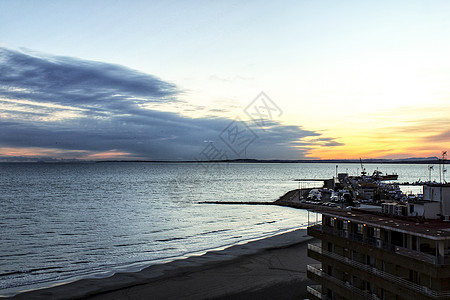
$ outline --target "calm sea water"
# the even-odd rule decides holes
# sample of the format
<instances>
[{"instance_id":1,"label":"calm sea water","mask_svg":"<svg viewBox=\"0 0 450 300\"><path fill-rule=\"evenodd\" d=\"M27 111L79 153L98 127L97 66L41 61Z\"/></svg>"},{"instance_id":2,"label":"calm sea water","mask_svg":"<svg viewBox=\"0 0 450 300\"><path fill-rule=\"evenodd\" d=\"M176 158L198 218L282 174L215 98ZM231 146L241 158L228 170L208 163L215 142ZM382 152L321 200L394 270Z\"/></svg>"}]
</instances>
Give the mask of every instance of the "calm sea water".
<instances>
[{"instance_id":1,"label":"calm sea water","mask_svg":"<svg viewBox=\"0 0 450 300\"><path fill-rule=\"evenodd\" d=\"M336 174L335 164L226 164L214 165L139 163L45 164L6 164L0 164L0 295L12 295L22 290L40 287L84 277L107 276L120 270L136 270L151 264L199 253L307 226L307 211L281 207L197 204L201 201L273 201L289 190L301 187L313 186L313 183L296 183L293 178L330 178ZM398 172L401 181L427 180L429 173L426 165L365 165L370 172L377 168L386 173ZM361 170L357 164L341 164L338 171L354 174ZM436 171L432 178L439 177Z\"/></svg>"}]
</instances>

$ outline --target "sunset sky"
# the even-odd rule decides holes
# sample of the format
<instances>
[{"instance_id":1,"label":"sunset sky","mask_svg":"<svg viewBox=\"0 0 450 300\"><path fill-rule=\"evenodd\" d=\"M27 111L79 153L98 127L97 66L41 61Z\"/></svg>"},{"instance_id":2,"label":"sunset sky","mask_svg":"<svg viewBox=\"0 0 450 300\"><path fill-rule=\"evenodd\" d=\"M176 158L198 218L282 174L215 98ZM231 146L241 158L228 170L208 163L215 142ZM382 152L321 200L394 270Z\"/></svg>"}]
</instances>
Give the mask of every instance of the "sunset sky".
<instances>
[{"instance_id":1,"label":"sunset sky","mask_svg":"<svg viewBox=\"0 0 450 300\"><path fill-rule=\"evenodd\" d=\"M210 158L311 159L403 158L436 156L450 147L450 1L146 1L38 1L2 0L0 7L0 160L55 159L109 159L202 160Z\"/></svg>"}]
</instances>

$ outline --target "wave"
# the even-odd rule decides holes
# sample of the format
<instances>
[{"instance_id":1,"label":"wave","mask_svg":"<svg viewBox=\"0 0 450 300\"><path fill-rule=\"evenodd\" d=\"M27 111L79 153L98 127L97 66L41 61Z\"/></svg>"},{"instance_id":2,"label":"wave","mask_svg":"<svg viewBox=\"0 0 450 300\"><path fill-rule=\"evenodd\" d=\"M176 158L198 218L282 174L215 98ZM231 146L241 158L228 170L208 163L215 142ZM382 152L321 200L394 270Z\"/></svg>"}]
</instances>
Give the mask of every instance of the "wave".
<instances>
[{"instance_id":1,"label":"wave","mask_svg":"<svg viewBox=\"0 0 450 300\"><path fill-rule=\"evenodd\" d=\"M257 223L254 225L258 225L271 224L276 222L278 221L268 221L264 222Z\"/></svg>"},{"instance_id":2,"label":"wave","mask_svg":"<svg viewBox=\"0 0 450 300\"><path fill-rule=\"evenodd\" d=\"M2 277L19 274L23 274L38 273L44 271L53 270L62 269L64 268L59 266L56 266L52 267L48 267L38 268L26 270L21 270L8 272L4 273L0 273L0 277Z\"/></svg>"},{"instance_id":3,"label":"wave","mask_svg":"<svg viewBox=\"0 0 450 300\"><path fill-rule=\"evenodd\" d=\"M120 244L112 245L114 247L122 247L135 246L148 244L148 242L135 242L133 243Z\"/></svg>"},{"instance_id":4,"label":"wave","mask_svg":"<svg viewBox=\"0 0 450 300\"><path fill-rule=\"evenodd\" d=\"M230 231L232 229L218 229L220 230L216 230L200 233L193 235L191 236L198 236L207 235L215 233L222 232Z\"/></svg>"},{"instance_id":5,"label":"wave","mask_svg":"<svg viewBox=\"0 0 450 300\"><path fill-rule=\"evenodd\" d=\"M227 243L214 247L203 247L188 252L165 256L152 259L137 260L132 262L122 263L114 263L100 264L93 266L81 268L69 269L62 271L63 267L55 267L39 268L22 271L17 271L0 274L2 277L24 274L36 274L43 271L50 270L54 272L48 272L49 277L43 278L35 278L25 282L10 282L7 286L0 284L0 289L6 288L4 291L10 296L17 294L18 289L23 289L24 287L33 289L45 287L52 283L65 283L84 278L105 278L119 272L137 272L152 265L162 263L168 263L178 259L182 259L194 256L202 255L211 251L221 251L233 246L238 245L245 244L253 241L260 240L273 236L298 229L297 227L287 230L279 230L254 237L246 237L242 235L230 236ZM160 240L163 241L184 240L185 238L176 237ZM90 263L89 261L80 261L71 264L74 265L86 265ZM176 249L178 248L168 247L157 251L161 252ZM228 229L223 230L217 230L204 233L205 234L210 234L213 232L228 231ZM7 289L13 289L8 293Z\"/></svg>"},{"instance_id":6,"label":"wave","mask_svg":"<svg viewBox=\"0 0 450 300\"><path fill-rule=\"evenodd\" d=\"M154 240L157 242L166 242L178 240L183 240L187 238L188 237L172 237L174 238L160 239Z\"/></svg>"}]
</instances>

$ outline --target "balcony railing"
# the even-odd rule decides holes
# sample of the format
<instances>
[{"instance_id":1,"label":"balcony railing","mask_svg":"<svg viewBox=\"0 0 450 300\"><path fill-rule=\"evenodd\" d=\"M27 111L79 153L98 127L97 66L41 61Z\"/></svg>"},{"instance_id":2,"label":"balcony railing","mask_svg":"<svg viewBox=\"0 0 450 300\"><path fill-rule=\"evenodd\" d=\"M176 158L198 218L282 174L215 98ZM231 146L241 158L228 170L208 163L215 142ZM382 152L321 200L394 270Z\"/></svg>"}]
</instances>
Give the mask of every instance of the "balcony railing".
<instances>
[{"instance_id":1,"label":"balcony railing","mask_svg":"<svg viewBox=\"0 0 450 300\"><path fill-rule=\"evenodd\" d=\"M436 291L432 290L427 287L416 284L412 282L377 269L368 265L361 263L323 249L317 246L309 244L307 249L320 254L321 254L334 260L336 260L350 266L379 277L403 287L413 291L435 299L450 299L450 291Z\"/></svg>"},{"instance_id":2,"label":"balcony railing","mask_svg":"<svg viewBox=\"0 0 450 300\"><path fill-rule=\"evenodd\" d=\"M307 286L307 292L315 297L319 299L325 300L329 300L331 298L329 298L325 295L322 293L321 286L319 285L313 285L311 286Z\"/></svg>"},{"instance_id":3,"label":"balcony railing","mask_svg":"<svg viewBox=\"0 0 450 300\"><path fill-rule=\"evenodd\" d=\"M421 252L394 245L383 241L378 239L368 237L364 238L361 234L357 234L351 233L347 231L341 230L336 229L321 225L315 225L310 227L311 229L331 234L334 236L340 237L356 241L369 246L374 247L388 251L393 252L400 255L405 256L425 262L431 264L445 264L450 262L448 259L446 259Z\"/></svg>"},{"instance_id":4,"label":"balcony railing","mask_svg":"<svg viewBox=\"0 0 450 300\"><path fill-rule=\"evenodd\" d=\"M350 291L353 295L357 295L365 299L371 299L375 300L379 299L377 296L367 291L362 290L355 287L338 279L327 274L320 269L320 265L308 265L307 267L307 271L312 273L342 288Z\"/></svg>"}]
</instances>

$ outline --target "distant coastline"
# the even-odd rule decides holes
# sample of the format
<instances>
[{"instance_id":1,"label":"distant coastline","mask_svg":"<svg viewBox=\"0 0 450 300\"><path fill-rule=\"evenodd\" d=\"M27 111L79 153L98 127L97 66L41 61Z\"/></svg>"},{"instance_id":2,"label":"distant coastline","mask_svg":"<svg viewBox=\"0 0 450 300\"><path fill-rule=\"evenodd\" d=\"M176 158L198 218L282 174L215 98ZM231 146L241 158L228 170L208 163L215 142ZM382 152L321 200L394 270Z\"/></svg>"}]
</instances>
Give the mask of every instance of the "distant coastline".
<instances>
[{"instance_id":1,"label":"distant coastline","mask_svg":"<svg viewBox=\"0 0 450 300\"><path fill-rule=\"evenodd\" d=\"M272 159L268 160L252 159L233 159L229 160L198 161L163 161L139 160L119 161L117 160L99 161L96 162L141 162L164 163L229 163L343 163L360 164L360 159L348 159L312 160L305 159L301 160L290 160ZM364 159L362 163L367 163L371 164L375 163L382 164L435 164L443 161L435 157L430 157L428 158L417 158L395 159Z\"/></svg>"},{"instance_id":2,"label":"distant coastline","mask_svg":"<svg viewBox=\"0 0 450 300\"><path fill-rule=\"evenodd\" d=\"M324 159L326 160L316 159L285 160L279 159L270 159L266 160L262 159L242 159L220 160L203 161L189 160L93 160L89 161L81 160L37 160L21 161L0 161L0 163L125 163L190 163L266 163L335 163L360 164L360 159ZM426 158L416 158L394 159L364 159L362 163L375 164L435 164L442 163L442 160L437 157L430 157Z\"/></svg>"}]
</instances>

